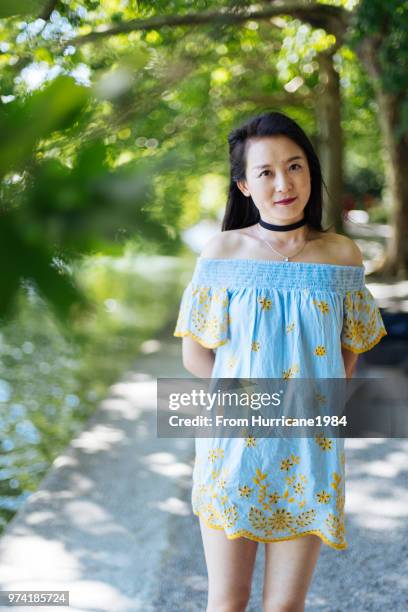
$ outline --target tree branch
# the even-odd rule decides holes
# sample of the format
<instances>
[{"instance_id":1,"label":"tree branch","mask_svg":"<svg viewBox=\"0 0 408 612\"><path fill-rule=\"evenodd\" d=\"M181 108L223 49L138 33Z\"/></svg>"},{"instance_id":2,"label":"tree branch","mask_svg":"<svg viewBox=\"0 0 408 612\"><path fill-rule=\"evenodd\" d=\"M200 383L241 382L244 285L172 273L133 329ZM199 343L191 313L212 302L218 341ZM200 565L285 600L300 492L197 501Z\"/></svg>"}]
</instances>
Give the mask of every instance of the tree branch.
<instances>
[{"instance_id":1,"label":"tree branch","mask_svg":"<svg viewBox=\"0 0 408 612\"><path fill-rule=\"evenodd\" d=\"M244 9L233 12L223 11L209 11L179 15L160 15L145 19L134 19L116 26L91 32L85 35L77 37L65 42L63 46L70 45L79 46L87 43L94 42L109 37L136 31L158 30L167 26L193 26L209 24L224 24L229 25L242 23L249 20L255 21L266 20L277 16L288 15L308 23L314 27L324 29L329 33L334 34L337 39L342 39L345 31L350 23L351 12L340 7L321 4L306 4L302 1L296 0L278 0L271 6L262 10Z\"/></svg>"},{"instance_id":2,"label":"tree branch","mask_svg":"<svg viewBox=\"0 0 408 612\"><path fill-rule=\"evenodd\" d=\"M58 0L50 0L44 7L40 15L39 14L39 18L45 20L43 21L48 21L52 13L56 7L58 3Z\"/></svg>"},{"instance_id":3,"label":"tree branch","mask_svg":"<svg viewBox=\"0 0 408 612\"><path fill-rule=\"evenodd\" d=\"M222 105L227 108L238 105L242 103L253 103L259 106L265 106L300 105L308 102L312 102L315 98L312 92L307 92L303 94L295 93L292 94L284 92L279 92L272 94L256 95L249 95L246 97L238 97L223 99L221 99Z\"/></svg>"}]
</instances>

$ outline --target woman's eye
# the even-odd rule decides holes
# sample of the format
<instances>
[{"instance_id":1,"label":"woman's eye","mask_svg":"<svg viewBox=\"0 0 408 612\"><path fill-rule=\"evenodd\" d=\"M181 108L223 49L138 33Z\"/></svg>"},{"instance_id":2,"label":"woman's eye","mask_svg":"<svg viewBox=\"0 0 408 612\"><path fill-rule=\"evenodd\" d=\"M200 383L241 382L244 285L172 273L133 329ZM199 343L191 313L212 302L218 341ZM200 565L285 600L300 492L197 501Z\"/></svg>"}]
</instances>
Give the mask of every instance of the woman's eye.
<instances>
[{"instance_id":1,"label":"woman's eye","mask_svg":"<svg viewBox=\"0 0 408 612\"><path fill-rule=\"evenodd\" d=\"M302 168L300 164L295 163L290 166L290 168L296 167L296 166L301 169ZM270 172L270 170L265 170L261 172L259 176L263 176L265 172L271 173Z\"/></svg>"}]
</instances>

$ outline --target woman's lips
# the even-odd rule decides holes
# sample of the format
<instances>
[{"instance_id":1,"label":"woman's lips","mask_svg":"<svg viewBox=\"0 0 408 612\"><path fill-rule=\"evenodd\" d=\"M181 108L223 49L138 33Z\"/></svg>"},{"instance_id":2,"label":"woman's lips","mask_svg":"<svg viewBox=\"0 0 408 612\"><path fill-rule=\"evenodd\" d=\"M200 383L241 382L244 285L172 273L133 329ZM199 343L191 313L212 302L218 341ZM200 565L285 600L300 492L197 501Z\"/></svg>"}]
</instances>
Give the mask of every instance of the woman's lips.
<instances>
[{"instance_id":1,"label":"woman's lips","mask_svg":"<svg viewBox=\"0 0 408 612\"><path fill-rule=\"evenodd\" d=\"M292 198L276 202L274 203L276 204L287 205L292 203L296 198L295 196L294 198Z\"/></svg>"}]
</instances>

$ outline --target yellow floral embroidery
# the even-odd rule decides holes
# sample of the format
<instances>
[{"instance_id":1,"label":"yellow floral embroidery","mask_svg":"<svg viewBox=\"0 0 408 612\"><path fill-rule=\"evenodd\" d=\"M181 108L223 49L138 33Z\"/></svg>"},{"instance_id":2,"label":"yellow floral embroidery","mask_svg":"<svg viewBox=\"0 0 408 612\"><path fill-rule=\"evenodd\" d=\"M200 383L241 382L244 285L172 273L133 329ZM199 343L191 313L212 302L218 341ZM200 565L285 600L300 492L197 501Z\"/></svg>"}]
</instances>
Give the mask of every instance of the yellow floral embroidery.
<instances>
[{"instance_id":1,"label":"yellow floral embroidery","mask_svg":"<svg viewBox=\"0 0 408 612\"><path fill-rule=\"evenodd\" d=\"M335 509L325 515L325 529L334 540L329 540L317 526L314 530L310 527L317 516L317 511L314 507L305 508L306 499L302 497L307 479L304 474L294 474L284 478L288 486L292 488L298 499L293 496L287 487L282 493L278 490L268 493L268 473L256 468L253 480L258 489L257 501L261 506L252 505L246 515L252 527L257 533L238 529L237 533L227 534L232 537L240 537L244 534L257 541L272 541L290 538L307 533L315 533L335 548L345 548L344 529L344 499L342 483L342 476L332 471L332 486L336 491L336 502ZM215 484L210 486L210 495L206 502L200 500L196 492L194 496L195 510L211 526L221 529L231 528L236 525L240 515L238 508L235 504L228 504L228 495L220 491L218 497L215 489L216 485L219 491L226 483L220 480ZM253 495L254 489L246 483L238 487L237 493L241 499L246 499ZM321 490L316 495L316 503L323 505L328 505L333 496L325 490ZM300 458L296 454L292 454L282 460L294 466ZM299 507L299 514L287 508L276 506L280 502L293 504L291 508ZM199 491L204 491L204 487L199 487Z\"/></svg>"},{"instance_id":2,"label":"yellow floral embroidery","mask_svg":"<svg viewBox=\"0 0 408 612\"><path fill-rule=\"evenodd\" d=\"M295 329L295 323L293 322L289 324L286 327L286 333L289 333Z\"/></svg>"},{"instance_id":3,"label":"yellow floral embroidery","mask_svg":"<svg viewBox=\"0 0 408 612\"><path fill-rule=\"evenodd\" d=\"M255 447L256 445L256 439L253 437L249 437L245 438L245 443L247 447Z\"/></svg>"},{"instance_id":4,"label":"yellow floral embroidery","mask_svg":"<svg viewBox=\"0 0 408 612\"><path fill-rule=\"evenodd\" d=\"M330 500L331 498L331 494L327 493L326 491L322 490L316 494L317 499L319 503L327 504Z\"/></svg>"},{"instance_id":5,"label":"yellow floral embroidery","mask_svg":"<svg viewBox=\"0 0 408 612\"><path fill-rule=\"evenodd\" d=\"M294 475L285 479L289 487L292 487L295 494L299 496L303 495L305 491L305 485L307 481L306 477L300 474L298 477L298 482L296 482L297 477ZM296 501L294 497L289 497L289 492L287 489L282 496L290 502ZM301 500L297 500L299 507L303 507L306 503L305 498Z\"/></svg>"},{"instance_id":6,"label":"yellow floral embroidery","mask_svg":"<svg viewBox=\"0 0 408 612\"><path fill-rule=\"evenodd\" d=\"M345 528L344 527L344 523L341 517L336 517L333 513L329 513L327 518L325 522L329 533L335 538L340 540L344 539Z\"/></svg>"},{"instance_id":7,"label":"yellow floral embroidery","mask_svg":"<svg viewBox=\"0 0 408 612\"><path fill-rule=\"evenodd\" d=\"M296 464L299 464L300 460L300 457L296 455L292 454L291 453L290 457L285 459L281 461L281 464L280 469L283 471L287 471Z\"/></svg>"},{"instance_id":8,"label":"yellow floral embroidery","mask_svg":"<svg viewBox=\"0 0 408 612\"><path fill-rule=\"evenodd\" d=\"M323 314L328 314L330 310L328 305L327 302L323 301L313 300L313 302Z\"/></svg>"},{"instance_id":9,"label":"yellow floral embroidery","mask_svg":"<svg viewBox=\"0 0 408 612\"><path fill-rule=\"evenodd\" d=\"M198 295L198 299L200 304L205 304L207 301L209 297L209 287L202 287L200 288L192 289L192 295L194 296Z\"/></svg>"},{"instance_id":10,"label":"yellow floral embroidery","mask_svg":"<svg viewBox=\"0 0 408 612\"><path fill-rule=\"evenodd\" d=\"M215 462L217 458L223 458L224 456L224 449L220 448L216 448L208 451L208 461L213 462Z\"/></svg>"},{"instance_id":11,"label":"yellow floral embroidery","mask_svg":"<svg viewBox=\"0 0 408 612\"><path fill-rule=\"evenodd\" d=\"M258 351L260 347L260 343L257 341L253 341L251 345L251 347L252 351L258 352L256 351Z\"/></svg>"},{"instance_id":12,"label":"yellow floral embroidery","mask_svg":"<svg viewBox=\"0 0 408 612\"><path fill-rule=\"evenodd\" d=\"M336 509L339 514L343 513L344 512L345 502L345 496L342 494L338 493L336 497Z\"/></svg>"},{"instance_id":13,"label":"yellow floral embroidery","mask_svg":"<svg viewBox=\"0 0 408 612\"><path fill-rule=\"evenodd\" d=\"M326 348L322 345L318 345L315 349L314 354L318 356L322 356L326 355Z\"/></svg>"},{"instance_id":14,"label":"yellow floral embroidery","mask_svg":"<svg viewBox=\"0 0 408 612\"><path fill-rule=\"evenodd\" d=\"M293 519L293 515L288 511L284 509L278 508L273 513L267 520L268 528L269 526L272 530L279 531L283 531L288 529L292 525Z\"/></svg>"},{"instance_id":15,"label":"yellow floral embroidery","mask_svg":"<svg viewBox=\"0 0 408 612\"><path fill-rule=\"evenodd\" d=\"M254 506L251 506L248 517L250 522L252 526L255 530L265 530L267 525L267 520L265 514L260 510Z\"/></svg>"},{"instance_id":16,"label":"yellow floral embroidery","mask_svg":"<svg viewBox=\"0 0 408 612\"><path fill-rule=\"evenodd\" d=\"M293 465L292 461L289 459L285 459L281 461L281 464L280 469L283 471L288 471Z\"/></svg>"},{"instance_id":17,"label":"yellow floral embroidery","mask_svg":"<svg viewBox=\"0 0 408 612\"><path fill-rule=\"evenodd\" d=\"M303 484L299 482L294 485L294 487L293 487L296 493L300 494L304 493L304 486Z\"/></svg>"},{"instance_id":18,"label":"yellow floral embroidery","mask_svg":"<svg viewBox=\"0 0 408 612\"><path fill-rule=\"evenodd\" d=\"M282 497L282 499L286 500L290 503L292 503L296 500L295 499L292 495L290 498L289 494L290 496L289 490L286 489L283 494Z\"/></svg>"},{"instance_id":19,"label":"yellow floral embroidery","mask_svg":"<svg viewBox=\"0 0 408 612\"><path fill-rule=\"evenodd\" d=\"M258 501L259 503L263 503L265 501L267 494L268 483L267 482L264 484L259 484L258 497Z\"/></svg>"},{"instance_id":20,"label":"yellow floral embroidery","mask_svg":"<svg viewBox=\"0 0 408 612\"><path fill-rule=\"evenodd\" d=\"M333 472L333 479L331 483L331 487L337 491L341 482L341 477L337 472Z\"/></svg>"},{"instance_id":21,"label":"yellow floral embroidery","mask_svg":"<svg viewBox=\"0 0 408 612\"><path fill-rule=\"evenodd\" d=\"M229 319L228 309L229 301L227 287L212 289L210 287L196 286L190 285L185 291L182 301L174 335L178 337L190 336L208 348L214 348L228 342L227 334Z\"/></svg>"},{"instance_id":22,"label":"yellow floral embroidery","mask_svg":"<svg viewBox=\"0 0 408 612\"><path fill-rule=\"evenodd\" d=\"M220 516L220 514L217 509L216 509L212 503L210 503L206 505L205 510L207 516L210 521L215 521L219 520Z\"/></svg>"},{"instance_id":23,"label":"yellow floral embroidery","mask_svg":"<svg viewBox=\"0 0 408 612\"><path fill-rule=\"evenodd\" d=\"M308 526L316 517L316 512L313 508L302 513L296 517L296 522L297 526L302 527Z\"/></svg>"},{"instance_id":24,"label":"yellow floral embroidery","mask_svg":"<svg viewBox=\"0 0 408 612\"><path fill-rule=\"evenodd\" d=\"M366 333L368 337L372 336L374 335L376 330L377 322L376 312L374 311L373 311L370 316L367 323L366 328Z\"/></svg>"},{"instance_id":25,"label":"yellow floral embroidery","mask_svg":"<svg viewBox=\"0 0 408 612\"><path fill-rule=\"evenodd\" d=\"M264 310L266 311L271 309L272 302L271 301L271 300L264 297L260 297L259 299L258 297L258 301L261 305L263 311Z\"/></svg>"},{"instance_id":26,"label":"yellow floral embroidery","mask_svg":"<svg viewBox=\"0 0 408 612\"><path fill-rule=\"evenodd\" d=\"M225 526L228 527L233 527L237 521L238 517L237 509L235 505L231 505L231 506L224 508L224 509L221 514L221 519Z\"/></svg>"},{"instance_id":27,"label":"yellow floral embroidery","mask_svg":"<svg viewBox=\"0 0 408 612\"><path fill-rule=\"evenodd\" d=\"M248 497L252 494L253 490L253 489L246 485L243 486L238 488L239 492L241 497Z\"/></svg>"},{"instance_id":28,"label":"yellow floral embroidery","mask_svg":"<svg viewBox=\"0 0 408 612\"><path fill-rule=\"evenodd\" d=\"M217 456L217 454L215 450L210 450L208 454L208 459L209 461L214 462L216 460Z\"/></svg>"},{"instance_id":29,"label":"yellow floral embroidery","mask_svg":"<svg viewBox=\"0 0 408 612\"><path fill-rule=\"evenodd\" d=\"M353 319L347 319L344 329L344 336L348 339L359 344L363 343L365 331L365 327L363 322Z\"/></svg>"},{"instance_id":30,"label":"yellow floral embroidery","mask_svg":"<svg viewBox=\"0 0 408 612\"><path fill-rule=\"evenodd\" d=\"M320 434L314 437L316 442L320 447L323 451L330 450L332 447L332 440L323 436L323 435Z\"/></svg>"},{"instance_id":31,"label":"yellow floral embroidery","mask_svg":"<svg viewBox=\"0 0 408 612\"><path fill-rule=\"evenodd\" d=\"M259 485L262 481L266 479L267 475L267 473L262 473L257 467L256 472L256 476L253 477L253 479L254 483Z\"/></svg>"},{"instance_id":32,"label":"yellow floral embroidery","mask_svg":"<svg viewBox=\"0 0 408 612\"><path fill-rule=\"evenodd\" d=\"M295 364L289 368L289 369L285 371L284 370L282 375L283 379L288 379L292 378L295 374L299 372L299 368L298 364Z\"/></svg>"},{"instance_id":33,"label":"yellow floral embroidery","mask_svg":"<svg viewBox=\"0 0 408 612\"><path fill-rule=\"evenodd\" d=\"M280 496L278 492L275 492L268 495L268 500L270 504L275 504L279 502Z\"/></svg>"},{"instance_id":34,"label":"yellow floral embroidery","mask_svg":"<svg viewBox=\"0 0 408 612\"><path fill-rule=\"evenodd\" d=\"M324 404L326 401L326 396L322 395L323 394L316 393L315 396L316 399L319 404Z\"/></svg>"},{"instance_id":35,"label":"yellow floral embroidery","mask_svg":"<svg viewBox=\"0 0 408 612\"><path fill-rule=\"evenodd\" d=\"M356 353L360 353L373 347L387 333L384 327L380 312L370 292L366 287L363 291L347 292L344 299L344 312L343 327L341 337L342 346L347 349Z\"/></svg>"}]
</instances>

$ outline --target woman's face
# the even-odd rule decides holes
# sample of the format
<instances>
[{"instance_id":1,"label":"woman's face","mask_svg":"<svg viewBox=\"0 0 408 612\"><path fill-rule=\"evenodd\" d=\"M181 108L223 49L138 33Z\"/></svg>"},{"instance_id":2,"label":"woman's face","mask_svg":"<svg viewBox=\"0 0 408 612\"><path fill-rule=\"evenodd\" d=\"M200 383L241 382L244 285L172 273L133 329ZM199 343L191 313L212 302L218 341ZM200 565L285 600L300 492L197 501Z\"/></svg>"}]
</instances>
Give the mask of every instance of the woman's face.
<instances>
[{"instance_id":1,"label":"woman's face","mask_svg":"<svg viewBox=\"0 0 408 612\"><path fill-rule=\"evenodd\" d=\"M254 203L259 210L262 219L277 224L294 222L303 218L303 211L311 194L311 179L306 155L298 145L286 136L272 136L251 138L247 146L246 181L237 181L238 186L245 196L250 195ZM282 200L295 197L294 201L287 204L277 203Z\"/></svg>"}]
</instances>

